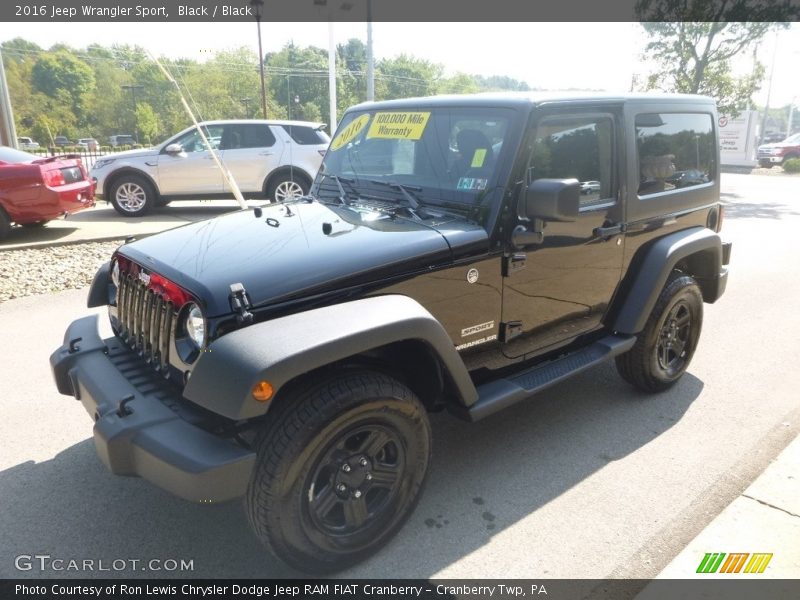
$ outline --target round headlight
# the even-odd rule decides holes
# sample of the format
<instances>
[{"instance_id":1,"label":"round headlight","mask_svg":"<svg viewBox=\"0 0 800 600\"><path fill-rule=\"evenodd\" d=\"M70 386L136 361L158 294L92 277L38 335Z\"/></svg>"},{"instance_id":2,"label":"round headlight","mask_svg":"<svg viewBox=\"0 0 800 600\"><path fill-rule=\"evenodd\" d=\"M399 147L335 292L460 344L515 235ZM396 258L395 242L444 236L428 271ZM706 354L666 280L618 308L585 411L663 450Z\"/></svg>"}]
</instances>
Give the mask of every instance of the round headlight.
<instances>
[{"instance_id":1,"label":"round headlight","mask_svg":"<svg viewBox=\"0 0 800 600\"><path fill-rule=\"evenodd\" d=\"M111 273L111 277L113 284L117 287L119 287L120 279L120 272L119 263L115 261L112 267Z\"/></svg>"},{"instance_id":2,"label":"round headlight","mask_svg":"<svg viewBox=\"0 0 800 600\"><path fill-rule=\"evenodd\" d=\"M205 324L203 315L201 309L195 304L191 304L187 311L184 325L188 336L198 348L202 348L205 343Z\"/></svg>"}]
</instances>

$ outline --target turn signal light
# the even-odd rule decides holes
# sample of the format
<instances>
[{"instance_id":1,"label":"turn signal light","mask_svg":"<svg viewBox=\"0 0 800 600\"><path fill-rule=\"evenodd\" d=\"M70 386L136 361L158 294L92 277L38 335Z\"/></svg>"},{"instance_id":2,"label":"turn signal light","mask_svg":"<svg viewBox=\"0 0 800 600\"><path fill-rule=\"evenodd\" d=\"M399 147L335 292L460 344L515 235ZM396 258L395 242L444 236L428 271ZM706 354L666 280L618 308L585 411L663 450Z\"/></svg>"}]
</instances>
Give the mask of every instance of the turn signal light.
<instances>
[{"instance_id":1,"label":"turn signal light","mask_svg":"<svg viewBox=\"0 0 800 600\"><path fill-rule=\"evenodd\" d=\"M274 391L272 386L267 380L262 380L255 385L252 390L252 395L254 399L260 402L265 402L270 400L272 396Z\"/></svg>"}]
</instances>

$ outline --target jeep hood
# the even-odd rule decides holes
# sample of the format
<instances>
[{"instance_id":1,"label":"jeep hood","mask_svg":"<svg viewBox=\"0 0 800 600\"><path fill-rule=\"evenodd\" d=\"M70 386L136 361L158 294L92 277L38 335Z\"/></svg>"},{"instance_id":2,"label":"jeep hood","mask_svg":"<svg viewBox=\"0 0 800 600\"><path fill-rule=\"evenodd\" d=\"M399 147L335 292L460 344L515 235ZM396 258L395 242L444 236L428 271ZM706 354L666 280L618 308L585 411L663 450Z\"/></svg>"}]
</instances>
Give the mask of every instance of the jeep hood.
<instances>
[{"instance_id":1,"label":"jeep hood","mask_svg":"<svg viewBox=\"0 0 800 600\"><path fill-rule=\"evenodd\" d=\"M196 297L209 318L231 312L229 297L231 284L243 283L253 305L271 304L298 297L319 294L349 286L364 284L399 275L417 272L452 262L453 257L465 251L488 250L488 235L482 227L456 216L427 219L423 222L364 209L322 204L318 202L297 201L291 203L265 206L258 218L253 210L241 211L181 227L122 246L118 252L140 264L148 271L158 273L180 285Z\"/></svg>"}]
</instances>

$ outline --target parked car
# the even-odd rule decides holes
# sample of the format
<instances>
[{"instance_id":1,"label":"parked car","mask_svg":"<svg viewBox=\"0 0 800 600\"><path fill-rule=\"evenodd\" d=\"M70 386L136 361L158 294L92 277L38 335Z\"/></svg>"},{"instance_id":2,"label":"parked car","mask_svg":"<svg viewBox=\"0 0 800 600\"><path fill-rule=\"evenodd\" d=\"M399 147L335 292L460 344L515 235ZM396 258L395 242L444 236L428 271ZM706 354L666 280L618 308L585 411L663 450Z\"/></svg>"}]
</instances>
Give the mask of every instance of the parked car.
<instances>
[{"instance_id":1,"label":"parked car","mask_svg":"<svg viewBox=\"0 0 800 600\"><path fill-rule=\"evenodd\" d=\"M34 150L40 148L40 145L29 137L18 137L17 139L20 150Z\"/></svg>"},{"instance_id":2,"label":"parked car","mask_svg":"<svg viewBox=\"0 0 800 600\"><path fill-rule=\"evenodd\" d=\"M52 219L94 206L94 184L79 158L40 157L8 147L0 146L0 239L6 237L14 224L27 227L40 227Z\"/></svg>"},{"instance_id":3,"label":"parked car","mask_svg":"<svg viewBox=\"0 0 800 600\"><path fill-rule=\"evenodd\" d=\"M107 306L111 337L100 339L96 314L73 321L50 361L59 392L79 399L90 418L97 453L112 473L140 476L187 500L210 505L244 496L249 522L264 544L294 568L320 573L344 568L374 555L396 533L414 510L431 468L432 432L427 412L443 411L469 422L481 420L581 372L588 377L587 395L608 384L605 372L586 369L613 359L622 378L643 392L659 393L680 382L698 347L705 304L719 300L726 288L731 245L721 239L718 115L712 98L693 95L566 94L442 96L360 104L346 111L308 196L195 223L122 245L98 271L89 294L88 307ZM698 168L709 174L710 183L662 192L635 187L648 153L664 156L679 170ZM600 181L599 194L580 195L581 181ZM485 450L479 445L457 460L480 461ZM237 543L239 529L227 541L213 535L208 545ZM592 410L585 412L581 432L591 431ZM698 153L681 152L688 140L697 140ZM520 412L504 416L510 432ZM491 468L504 469L499 449ZM457 458L443 456L440 469ZM499 414L491 427L504 428ZM724 326L720 313L710 324ZM72 401L61 410L79 410Z\"/></svg>"},{"instance_id":4,"label":"parked car","mask_svg":"<svg viewBox=\"0 0 800 600\"><path fill-rule=\"evenodd\" d=\"M229 120L202 123L205 135L235 179L242 193L249 197L265 197L278 201L307 193L329 143L329 137L322 129L325 124L299 121ZM155 206L163 205L172 200L208 198L231 198L231 193L197 130L191 126L155 147L122 152L106 156L95 162L90 173L97 182L98 196L108 200L121 215L132 217L144 215Z\"/></svg>"},{"instance_id":5,"label":"parked car","mask_svg":"<svg viewBox=\"0 0 800 600\"><path fill-rule=\"evenodd\" d=\"M601 190L601 183L598 181L585 181L581 183L581 193L585 195L594 194L599 194Z\"/></svg>"},{"instance_id":6,"label":"parked car","mask_svg":"<svg viewBox=\"0 0 800 600\"><path fill-rule=\"evenodd\" d=\"M121 134L117 135L114 135L109 138L109 142L112 147L115 147L127 145L132 145L136 143L136 142L133 136L128 134Z\"/></svg>"},{"instance_id":7,"label":"parked car","mask_svg":"<svg viewBox=\"0 0 800 600\"><path fill-rule=\"evenodd\" d=\"M77 141L77 146L84 148L90 151L96 151L99 144L97 140L93 138L82 138Z\"/></svg>"},{"instance_id":8,"label":"parked car","mask_svg":"<svg viewBox=\"0 0 800 600\"><path fill-rule=\"evenodd\" d=\"M770 168L776 165L782 165L786 159L800 158L800 133L797 133L780 142L762 145L758 147L758 159L760 167Z\"/></svg>"},{"instance_id":9,"label":"parked car","mask_svg":"<svg viewBox=\"0 0 800 600\"><path fill-rule=\"evenodd\" d=\"M671 184L678 188L703 184L709 181L707 174L700 170L694 169L686 169L688 170L678 171L671 175L665 178L666 182Z\"/></svg>"},{"instance_id":10,"label":"parked car","mask_svg":"<svg viewBox=\"0 0 800 600\"><path fill-rule=\"evenodd\" d=\"M63 136L57 136L54 138L54 142L55 146L62 146L60 147L73 145L73 141L72 143L67 137Z\"/></svg>"},{"instance_id":11,"label":"parked car","mask_svg":"<svg viewBox=\"0 0 800 600\"><path fill-rule=\"evenodd\" d=\"M761 144L767 144L780 142L784 140L787 136L784 132L767 132L761 140Z\"/></svg>"}]
</instances>

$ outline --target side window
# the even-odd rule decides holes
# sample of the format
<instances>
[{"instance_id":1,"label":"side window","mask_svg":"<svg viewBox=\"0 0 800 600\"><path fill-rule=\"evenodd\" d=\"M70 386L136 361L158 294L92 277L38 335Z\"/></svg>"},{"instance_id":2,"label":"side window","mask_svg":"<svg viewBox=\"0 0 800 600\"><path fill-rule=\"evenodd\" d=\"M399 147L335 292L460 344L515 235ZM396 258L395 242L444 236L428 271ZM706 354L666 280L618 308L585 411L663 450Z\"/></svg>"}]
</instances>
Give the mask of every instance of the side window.
<instances>
[{"instance_id":1,"label":"side window","mask_svg":"<svg viewBox=\"0 0 800 600\"><path fill-rule=\"evenodd\" d=\"M294 142L300 145L314 145L329 144L330 138L322 131L313 129L307 126L291 125L282 125L283 129L287 132Z\"/></svg>"},{"instance_id":2,"label":"side window","mask_svg":"<svg viewBox=\"0 0 800 600\"><path fill-rule=\"evenodd\" d=\"M614 179L613 175L614 155L614 130L612 117L604 115L551 117L539 122L528 167L528 181L543 178L555 178L559 179L574 178L581 182L581 206L587 206L601 202L605 203L614 198Z\"/></svg>"},{"instance_id":3,"label":"side window","mask_svg":"<svg viewBox=\"0 0 800 600\"><path fill-rule=\"evenodd\" d=\"M226 125L220 141L220 148L225 150L272 147L275 143L275 138L269 126L265 124L237 124L235 125Z\"/></svg>"},{"instance_id":4,"label":"side window","mask_svg":"<svg viewBox=\"0 0 800 600\"><path fill-rule=\"evenodd\" d=\"M713 180L715 176L715 145L712 116L708 114L644 113L636 116L635 122L639 168L639 182L638 195L644 196L674 189L690 187L703 184Z\"/></svg>"},{"instance_id":5,"label":"side window","mask_svg":"<svg viewBox=\"0 0 800 600\"><path fill-rule=\"evenodd\" d=\"M184 152L190 153L207 151L205 145L196 129L193 129L174 142L182 146ZM219 142L223 129L221 125L204 127L204 134L212 146L219 147Z\"/></svg>"}]
</instances>

